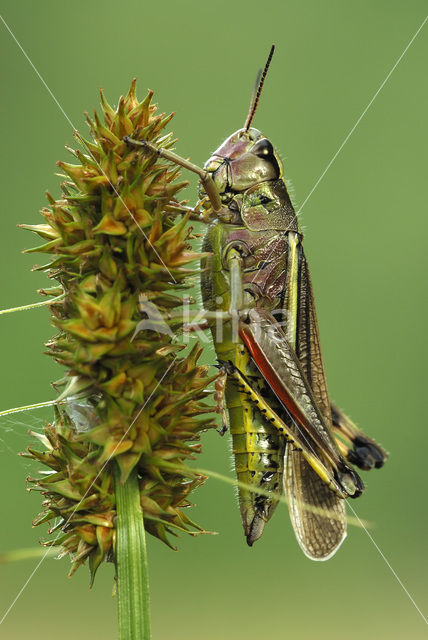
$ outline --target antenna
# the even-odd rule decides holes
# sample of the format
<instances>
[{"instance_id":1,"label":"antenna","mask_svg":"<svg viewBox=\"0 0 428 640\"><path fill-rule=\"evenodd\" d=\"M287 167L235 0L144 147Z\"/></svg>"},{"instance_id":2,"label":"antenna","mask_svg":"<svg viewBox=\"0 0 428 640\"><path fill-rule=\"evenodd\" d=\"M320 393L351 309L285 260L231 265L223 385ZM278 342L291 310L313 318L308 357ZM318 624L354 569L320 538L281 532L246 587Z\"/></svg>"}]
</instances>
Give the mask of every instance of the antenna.
<instances>
[{"instance_id":1,"label":"antenna","mask_svg":"<svg viewBox=\"0 0 428 640\"><path fill-rule=\"evenodd\" d=\"M245 123L244 128L246 132L248 131L254 118L258 104L265 79L272 59L275 48L275 45L272 45L263 71L260 69L257 74L256 80L250 101L250 105L248 115Z\"/></svg>"}]
</instances>

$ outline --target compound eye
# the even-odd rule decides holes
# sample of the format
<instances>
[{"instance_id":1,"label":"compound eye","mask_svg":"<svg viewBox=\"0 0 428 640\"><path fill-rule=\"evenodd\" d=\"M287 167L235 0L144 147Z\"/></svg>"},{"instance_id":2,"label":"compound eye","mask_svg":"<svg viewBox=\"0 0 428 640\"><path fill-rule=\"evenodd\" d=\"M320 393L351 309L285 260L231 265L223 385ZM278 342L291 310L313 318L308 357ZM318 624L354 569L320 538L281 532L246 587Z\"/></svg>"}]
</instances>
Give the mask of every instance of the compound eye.
<instances>
[{"instance_id":1,"label":"compound eye","mask_svg":"<svg viewBox=\"0 0 428 640\"><path fill-rule=\"evenodd\" d=\"M264 138L257 143L253 148L253 153L259 157L266 159L270 157L273 157L274 153L273 147L268 139Z\"/></svg>"}]
</instances>

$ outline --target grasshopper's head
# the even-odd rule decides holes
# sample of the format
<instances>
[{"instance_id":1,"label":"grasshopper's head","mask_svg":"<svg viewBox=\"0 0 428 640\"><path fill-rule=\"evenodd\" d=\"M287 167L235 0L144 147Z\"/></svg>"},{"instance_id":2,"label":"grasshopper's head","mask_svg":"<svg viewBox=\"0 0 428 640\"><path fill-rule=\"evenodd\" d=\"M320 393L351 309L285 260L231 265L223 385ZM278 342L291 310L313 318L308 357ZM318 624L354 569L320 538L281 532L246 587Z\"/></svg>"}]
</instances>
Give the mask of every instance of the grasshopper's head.
<instances>
[{"instance_id":1,"label":"grasshopper's head","mask_svg":"<svg viewBox=\"0 0 428 640\"><path fill-rule=\"evenodd\" d=\"M248 127L240 129L227 138L213 154L203 167L211 174L224 203L227 203L237 193L263 182L282 178L283 170L281 161L271 142L257 129Z\"/></svg>"},{"instance_id":2,"label":"grasshopper's head","mask_svg":"<svg viewBox=\"0 0 428 640\"><path fill-rule=\"evenodd\" d=\"M257 231L273 229L280 230L298 228L296 217L283 178L283 169L281 161L272 144L261 132L253 128L243 128L231 135L212 155L203 168L211 175L222 202L222 208L214 215L223 222L247 226L248 230Z\"/></svg>"}]
</instances>

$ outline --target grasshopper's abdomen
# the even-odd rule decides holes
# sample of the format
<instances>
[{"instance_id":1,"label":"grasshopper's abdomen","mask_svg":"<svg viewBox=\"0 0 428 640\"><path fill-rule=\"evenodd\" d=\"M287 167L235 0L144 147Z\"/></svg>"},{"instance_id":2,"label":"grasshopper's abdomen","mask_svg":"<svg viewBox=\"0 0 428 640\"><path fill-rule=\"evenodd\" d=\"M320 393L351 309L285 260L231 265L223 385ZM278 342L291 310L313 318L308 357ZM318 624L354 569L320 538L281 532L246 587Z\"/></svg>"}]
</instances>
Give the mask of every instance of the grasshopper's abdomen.
<instances>
[{"instance_id":1,"label":"grasshopper's abdomen","mask_svg":"<svg viewBox=\"0 0 428 640\"><path fill-rule=\"evenodd\" d=\"M270 519L278 502L278 496L282 491L284 465L285 441L262 415L254 404L249 402L246 395L236 385L233 381L228 381L226 388L226 396L230 422L230 428L235 466L238 481L250 487L238 486L238 492L241 515L247 541L250 546L261 536L266 522ZM248 379L253 387L264 395L264 384L251 362L248 353L241 344L236 344L234 350L234 364ZM263 489L263 494L257 493L257 489Z\"/></svg>"},{"instance_id":2,"label":"grasshopper's abdomen","mask_svg":"<svg viewBox=\"0 0 428 640\"><path fill-rule=\"evenodd\" d=\"M250 546L262 535L265 524L271 517L278 503L278 495L281 494L283 484L284 460L286 441L264 416L232 378L228 378L226 385L226 401L229 418L229 426L232 439L232 448L238 484L238 497L242 521L247 542ZM245 377L254 389L264 396L269 393L262 378L253 363L247 350L241 342L231 342L230 329L227 323L224 328L223 340L215 343L217 355L220 361L231 362ZM274 404L272 397L269 404ZM259 493L260 488L264 493Z\"/></svg>"}]
</instances>

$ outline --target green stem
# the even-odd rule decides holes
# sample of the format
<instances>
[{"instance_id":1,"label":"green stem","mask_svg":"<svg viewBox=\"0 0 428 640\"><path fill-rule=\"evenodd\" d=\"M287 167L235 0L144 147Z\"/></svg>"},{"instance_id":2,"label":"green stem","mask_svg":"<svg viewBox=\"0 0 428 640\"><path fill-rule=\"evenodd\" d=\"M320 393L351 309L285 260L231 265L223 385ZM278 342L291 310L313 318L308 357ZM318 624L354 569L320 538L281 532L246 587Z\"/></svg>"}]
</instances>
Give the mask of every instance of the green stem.
<instances>
[{"instance_id":1,"label":"green stem","mask_svg":"<svg viewBox=\"0 0 428 640\"><path fill-rule=\"evenodd\" d=\"M137 471L134 469L124 484L120 481L120 471L117 463L114 464L117 519L116 526L116 544L115 548L118 594L118 610L119 640L150 640L150 610L147 556L143 515L140 501Z\"/></svg>"}]
</instances>

